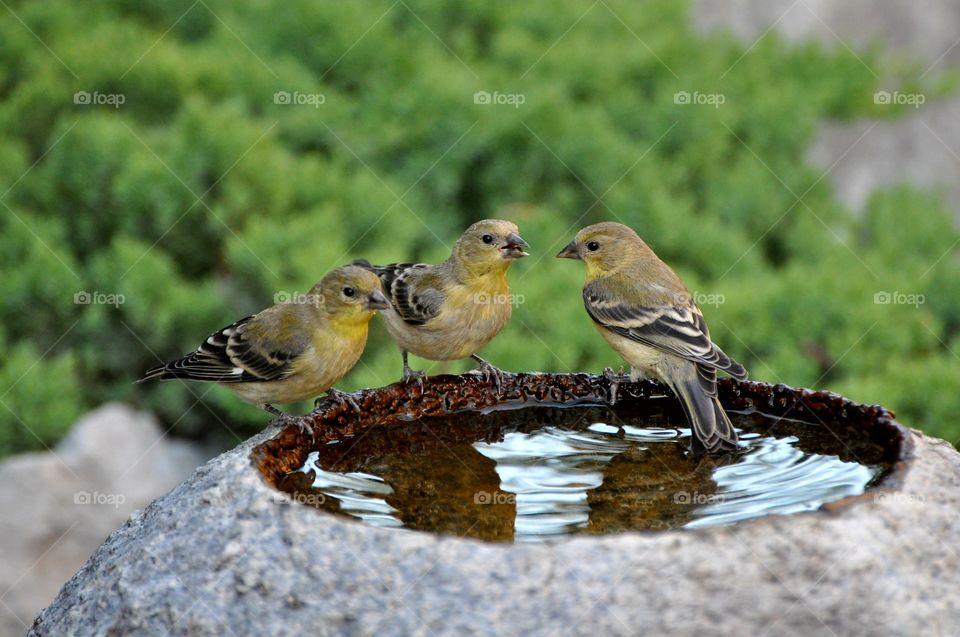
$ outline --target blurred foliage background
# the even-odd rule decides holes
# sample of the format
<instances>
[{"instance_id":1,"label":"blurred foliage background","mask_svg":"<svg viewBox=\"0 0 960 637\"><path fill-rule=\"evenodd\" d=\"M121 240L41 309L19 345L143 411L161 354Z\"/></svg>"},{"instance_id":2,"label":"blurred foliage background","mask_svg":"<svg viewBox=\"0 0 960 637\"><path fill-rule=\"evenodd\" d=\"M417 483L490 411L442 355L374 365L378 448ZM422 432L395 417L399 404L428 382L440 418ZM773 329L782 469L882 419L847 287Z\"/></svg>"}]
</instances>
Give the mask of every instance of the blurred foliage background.
<instances>
[{"instance_id":1,"label":"blurred foliage background","mask_svg":"<svg viewBox=\"0 0 960 637\"><path fill-rule=\"evenodd\" d=\"M534 254L511 268L515 319L482 355L506 370L591 370L621 364L592 328L580 302L582 267L552 258L583 224L616 219L634 227L697 293L716 341L748 367L754 379L828 389L895 409L903 422L955 441L960 408L958 235L941 195L896 184L875 194L862 215L841 207L822 174L805 160L805 149L819 120L886 116L872 102L878 81L857 55L878 66L871 53L788 44L772 33L752 47L723 34L701 35L691 28L687 6L674 0L526 3L505 1L229 2L220 0L8 1L16 14L0 21L0 366L0 454L52 445L82 412L110 399L154 409L174 433L228 446L264 426L267 416L218 387L174 383L133 385L147 367L190 351L211 331L273 303L276 295L307 291L326 271L351 259L442 261L463 227L492 215L517 221ZM382 385L400 378L400 356L377 318L365 356L341 389ZM723 104L676 103L676 93L723 96ZM433 373L468 370L469 364L414 362Z\"/></svg>"}]
</instances>

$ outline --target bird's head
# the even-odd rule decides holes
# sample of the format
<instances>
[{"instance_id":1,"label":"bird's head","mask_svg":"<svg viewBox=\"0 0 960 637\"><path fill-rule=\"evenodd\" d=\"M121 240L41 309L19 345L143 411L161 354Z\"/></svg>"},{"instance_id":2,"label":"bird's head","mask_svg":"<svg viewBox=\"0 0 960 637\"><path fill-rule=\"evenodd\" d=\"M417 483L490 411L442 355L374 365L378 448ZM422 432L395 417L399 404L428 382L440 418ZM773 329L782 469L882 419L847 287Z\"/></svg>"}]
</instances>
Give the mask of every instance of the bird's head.
<instances>
[{"instance_id":1,"label":"bird's head","mask_svg":"<svg viewBox=\"0 0 960 637\"><path fill-rule=\"evenodd\" d=\"M588 278L592 279L613 273L641 258L653 253L634 230L622 224L613 222L603 222L584 227L569 244L557 254L557 258L567 258L583 260L586 266Z\"/></svg>"},{"instance_id":2,"label":"bird's head","mask_svg":"<svg viewBox=\"0 0 960 637\"><path fill-rule=\"evenodd\" d=\"M375 274L359 266L349 265L332 270L310 292L319 300L319 304L333 320L345 323L366 323L371 319L377 310L385 310L393 307L383 292L380 280Z\"/></svg>"},{"instance_id":3,"label":"bird's head","mask_svg":"<svg viewBox=\"0 0 960 637\"><path fill-rule=\"evenodd\" d=\"M466 230L457 242L453 250L452 259L475 275L505 270L514 260L528 255L524 248L529 246L519 234L518 227L513 223L505 220L487 219L475 223Z\"/></svg>"}]
</instances>

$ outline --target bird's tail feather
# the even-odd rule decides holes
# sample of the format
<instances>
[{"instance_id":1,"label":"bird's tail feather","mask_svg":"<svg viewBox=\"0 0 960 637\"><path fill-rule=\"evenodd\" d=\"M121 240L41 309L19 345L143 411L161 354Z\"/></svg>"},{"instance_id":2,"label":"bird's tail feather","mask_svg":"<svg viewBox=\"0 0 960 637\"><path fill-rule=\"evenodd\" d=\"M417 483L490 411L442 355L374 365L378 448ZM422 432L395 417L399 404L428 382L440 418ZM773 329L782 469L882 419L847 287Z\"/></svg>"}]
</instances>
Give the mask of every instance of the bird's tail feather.
<instances>
[{"instance_id":1,"label":"bird's tail feather","mask_svg":"<svg viewBox=\"0 0 960 637\"><path fill-rule=\"evenodd\" d=\"M186 357L147 370L142 378L136 381L137 384L157 380L191 380L224 383L232 383L243 382L254 379L244 373L235 372L216 367L191 365L193 361L191 357Z\"/></svg>"},{"instance_id":2,"label":"bird's tail feather","mask_svg":"<svg viewBox=\"0 0 960 637\"><path fill-rule=\"evenodd\" d=\"M700 386L696 378L671 383L683 407L686 417L692 428L692 448L696 451L714 451L736 449L738 436L729 418L717 398L707 395Z\"/></svg>"},{"instance_id":3,"label":"bird's tail feather","mask_svg":"<svg viewBox=\"0 0 960 637\"><path fill-rule=\"evenodd\" d=\"M149 369L144 373L143 377L136 381L136 383L142 383L157 380L167 380L175 377L169 370L167 364L159 365Z\"/></svg>"},{"instance_id":4,"label":"bird's tail feather","mask_svg":"<svg viewBox=\"0 0 960 637\"><path fill-rule=\"evenodd\" d=\"M721 369L734 378L738 380L745 380L748 378L748 374L745 368L741 364L734 360L730 359L730 363L727 367L719 368Z\"/></svg>"}]
</instances>

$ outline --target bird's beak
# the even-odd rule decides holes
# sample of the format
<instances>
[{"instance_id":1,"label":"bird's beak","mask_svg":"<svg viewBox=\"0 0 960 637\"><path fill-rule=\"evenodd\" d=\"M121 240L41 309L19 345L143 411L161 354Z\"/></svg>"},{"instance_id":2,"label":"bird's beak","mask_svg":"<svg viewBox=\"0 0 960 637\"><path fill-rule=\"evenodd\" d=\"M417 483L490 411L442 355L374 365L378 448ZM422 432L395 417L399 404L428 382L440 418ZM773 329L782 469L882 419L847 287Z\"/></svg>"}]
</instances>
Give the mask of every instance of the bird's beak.
<instances>
[{"instance_id":1,"label":"bird's beak","mask_svg":"<svg viewBox=\"0 0 960 637\"><path fill-rule=\"evenodd\" d=\"M370 310L386 310L392 308L392 304L380 290L374 290L370 294L366 303L365 302L365 307Z\"/></svg>"},{"instance_id":2,"label":"bird's beak","mask_svg":"<svg viewBox=\"0 0 960 637\"><path fill-rule=\"evenodd\" d=\"M507 237L505 244L500 247L502 258L510 260L519 258L530 255L522 248L529 247L528 243L521 238L519 234L511 232Z\"/></svg>"},{"instance_id":3,"label":"bird's beak","mask_svg":"<svg viewBox=\"0 0 960 637\"><path fill-rule=\"evenodd\" d=\"M556 255L556 258L565 258L576 259L580 260L581 257L576 244L575 241L571 241L567 246Z\"/></svg>"}]
</instances>

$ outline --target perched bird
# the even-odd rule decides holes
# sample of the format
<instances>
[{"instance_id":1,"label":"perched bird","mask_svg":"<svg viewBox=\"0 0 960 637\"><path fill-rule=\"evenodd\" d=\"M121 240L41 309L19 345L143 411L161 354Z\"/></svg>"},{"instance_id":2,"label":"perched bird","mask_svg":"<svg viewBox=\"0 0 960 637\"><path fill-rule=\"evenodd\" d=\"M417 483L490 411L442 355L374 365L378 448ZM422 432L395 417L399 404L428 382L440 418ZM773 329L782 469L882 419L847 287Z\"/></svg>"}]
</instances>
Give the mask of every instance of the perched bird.
<instances>
[{"instance_id":1,"label":"perched bird","mask_svg":"<svg viewBox=\"0 0 960 637\"><path fill-rule=\"evenodd\" d=\"M377 310L390 309L390 303L383 293L379 279L367 270L352 265L332 270L305 295L288 302L275 305L224 328L208 337L196 351L184 357L148 370L140 381L178 379L205 381L222 384L243 399L285 420L293 418L273 407L273 403L289 403L315 397L326 390L331 400L354 402L346 395L331 387L354 367L366 344L369 322Z\"/></svg>"},{"instance_id":2,"label":"perched bird","mask_svg":"<svg viewBox=\"0 0 960 637\"><path fill-rule=\"evenodd\" d=\"M520 236L516 225L507 221L490 219L474 223L460 237L447 260L437 265L401 263L375 267L365 260L353 262L379 276L393 309L383 313L389 331L399 345L403 360L403 376L405 380L422 379L424 372L411 370L408 361L408 353L432 360L454 360L469 357L476 361L487 378L499 386L502 381L502 372L475 353L490 342L509 320L513 308L506 273L513 261L529 254L522 249L529 246Z\"/></svg>"},{"instance_id":3,"label":"perched bird","mask_svg":"<svg viewBox=\"0 0 960 637\"><path fill-rule=\"evenodd\" d=\"M717 398L716 371L721 370L740 380L747 378L746 369L730 358L712 342L702 314L679 277L662 261L632 229L619 223L606 222L585 227L556 257L584 260L587 275L582 295L586 309L603 338L631 365L631 380L635 381L648 375L667 384L680 400L693 432L692 449L715 451L736 448L738 436ZM615 401L616 386L612 385L612 400ZM604 374L612 378L612 371L607 369Z\"/></svg>"}]
</instances>

